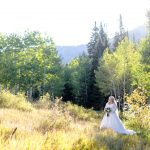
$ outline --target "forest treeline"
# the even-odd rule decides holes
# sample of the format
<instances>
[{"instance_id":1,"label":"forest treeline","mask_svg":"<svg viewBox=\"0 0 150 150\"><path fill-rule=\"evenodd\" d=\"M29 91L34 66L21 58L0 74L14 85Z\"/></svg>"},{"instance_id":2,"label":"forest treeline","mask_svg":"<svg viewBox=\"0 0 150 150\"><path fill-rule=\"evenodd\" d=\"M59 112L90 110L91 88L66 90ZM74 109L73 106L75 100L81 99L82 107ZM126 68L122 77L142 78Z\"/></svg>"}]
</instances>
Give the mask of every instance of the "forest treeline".
<instances>
[{"instance_id":1,"label":"forest treeline","mask_svg":"<svg viewBox=\"0 0 150 150\"><path fill-rule=\"evenodd\" d=\"M125 94L130 94L134 89L139 88L146 91L147 96L150 96L150 26L148 26L148 33L145 38L136 43L128 38L128 32L124 29L121 16L120 14L119 31L115 35L113 45L111 45L102 23L101 22L100 27L95 23L89 43L87 45L88 54L84 53L67 64L62 64L61 58L58 56L56 46L51 37L44 35L39 32L33 31L34 32L27 31L22 35L13 33L11 34L0 34L0 88L9 90L13 93L23 92L28 97L34 100L38 100L39 96L42 96L48 93L53 101L56 96L62 96L64 101L68 101L69 100L80 105L87 107L93 107L97 109L102 108L105 102L105 98L110 95L114 95L116 98L125 96ZM148 13L148 25L150 25L150 13Z\"/></svg>"}]
</instances>

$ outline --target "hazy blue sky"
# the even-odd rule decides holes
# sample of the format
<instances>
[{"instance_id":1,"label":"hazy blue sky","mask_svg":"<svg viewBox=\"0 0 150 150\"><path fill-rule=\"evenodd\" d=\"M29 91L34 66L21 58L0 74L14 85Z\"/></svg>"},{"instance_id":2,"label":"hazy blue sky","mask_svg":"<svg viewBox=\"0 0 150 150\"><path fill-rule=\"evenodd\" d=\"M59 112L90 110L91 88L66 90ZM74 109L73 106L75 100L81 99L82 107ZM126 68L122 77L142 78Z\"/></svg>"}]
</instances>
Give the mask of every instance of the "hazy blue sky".
<instances>
[{"instance_id":1,"label":"hazy blue sky","mask_svg":"<svg viewBox=\"0 0 150 150\"><path fill-rule=\"evenodd\" d=\"M57 45L72 45L83 44L88 42L90 38L92 29L95 21L99 24L101 21L106 24L106 29L109 35L109 36L113 36L114 32L118 29L119 14L121 13L123 17L124 27L129 30L134 28L145 23L146 19L145 15L147 9L150 9L150 0L0 0L0 32L13 32L22 33L25 29L34 30L38 30L44 33L46 33L53 37L54 40Z\"/></svg>"}]
</instances>

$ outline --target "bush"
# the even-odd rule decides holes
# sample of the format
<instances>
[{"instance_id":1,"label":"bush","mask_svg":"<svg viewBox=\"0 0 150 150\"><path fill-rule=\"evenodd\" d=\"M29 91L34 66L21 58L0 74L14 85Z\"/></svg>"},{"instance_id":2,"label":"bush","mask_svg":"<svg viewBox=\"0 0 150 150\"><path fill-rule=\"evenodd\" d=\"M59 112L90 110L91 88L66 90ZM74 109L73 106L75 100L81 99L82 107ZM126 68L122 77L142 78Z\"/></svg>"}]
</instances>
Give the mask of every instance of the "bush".
<instances>
[{"instance_id":1,"label":"bush","mask_svg":"<svg viewBox=\"0 0 150 150\"><path fill-rule=\"evenodd\" d=\"M50 113L50 114L47 119L43 120L37 128L37 130L43 133L45 133L51 131L60 130L64 129L62 130L66 130L70 129L70 124L72 120L70 116L67 112L63 112L63 113L60 111L56 109L55 110L53 109Z\"/></svg>"},{"instance_id":2,"label":"bush","mask_svg":"<svg viewBox=\"0 0 150 150\"><path fill-rule=\"evenodd\" d=\"M150 142L150 109L147 104L147 100L146 91L143 89L139 88L135 90L130 94L132 95L126 96L127 103L128 102L130 104L130 108L129 111L125 112L125 116L127 120L126 123L126 125L132 128L136 129L137 132L146 142Z\"/></svg>"},{"instance_id":3,"label":"bush","mask_svg":"<svg viewBox=\"0 0 150 150\"><path fill-rule=\"evenodd\" d=\"M147 105L148 99L147 94L145 90L141 88L138 88L134 90L130 95L126 95L126 97L125 97L127 101L132 107L133 109L137 109L138 107L142 107Z\"/></svg>"},{"instance_id":4,"label":"bush","mask_svg":"<svg viewBox=\"0 0 150 150\"><path fill-rule=\"evenodd\" d=\"M129 111L125 113L126 117L129 120L126 123L126 125L130 127L131 128L135 129L138 132L136 133L143 137L147 142L148 140L150 144L150 109L147 107L144 108L140 108L137 110L133 112L131 111Z\"/></svg>"},{"instance_id":5,"label":"bush","mask_svg":"<svg viewBox=\"0 0 150 150\"><path fill-rule=\"evenodd\" d=\"M21 94L14 95L12 94L8 91L2 91L0 94L0 108L11 108L20 110L25 111L29 111L33 110L33 108L31 104L31 103L28 102L25 97Z\"/></svg>"},{"instance_id":6,"label":"bush","mask_svg":"<svg viewBox=\"0 0 150 150\"><path fill-rule=\"evenodd\" d=\"M47 94L41 97L40 98L39 100L34 103L33 104L35 108L42 109L52 109L54 106L55 108L58 107L61 109L63 105L61 96L60 98L58 97L56 97L55 101L51 101L50 95L47 93Z\"/></svg>"},{"instance_id":7,"label":"bush","mask_svg":"<svg viewBox=\"0 0 150 150\"><path fill-rule=\"evenodd\" d=\"M100 150L100 147L99 147L97 142L96 141L92 139L89 139L86 137L82 138L80 138L76 141L73 143L73 145L72 150Z\"/></svg>"},{"instance_id":8,"label":"bush","mask_svg":"<svg viewBox=\"0 0 150 150\"><path fill-rule=\"evenodd\" d=\"M40 99L34 103L33 104L34 107L38 109L49 109L51 107L52 103L51 98L50 100L50 95L48 93L42 97L40 97Z\"/></svg>"},{"instance_id":9,"label":"bush","mask_svg":"<svg viewBox=\"0 0 150 150\"><path fill-rule=\"evenodd\" d=\"M86 109L81 106L75 105L77 104L73 104L69 102L65 104L65 108L71 115L72 116L76 119L82 120L86 120L93 121L91 120L96 119L100 118L99 114L95 111L91 109Z\"/></svg>"}]
</instances>

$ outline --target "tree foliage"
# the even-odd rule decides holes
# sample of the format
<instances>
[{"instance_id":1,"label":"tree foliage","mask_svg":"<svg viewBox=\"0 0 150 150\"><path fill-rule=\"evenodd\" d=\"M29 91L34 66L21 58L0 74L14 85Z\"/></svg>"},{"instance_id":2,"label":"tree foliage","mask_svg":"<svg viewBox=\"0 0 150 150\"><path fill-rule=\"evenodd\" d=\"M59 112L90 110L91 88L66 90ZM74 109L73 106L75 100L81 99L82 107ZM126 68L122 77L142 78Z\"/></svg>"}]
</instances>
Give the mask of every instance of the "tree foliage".
<instances>
[{"instance_id":1,"label":"tree foliage","mask_svg":"<svg viewBox=\"0 0 150 150\"><path fill-rule=\"evenodd\" d=\"M113 44L113 50L117 49L116 48L123 39L127 36L128 36L128 34L125 30L123 24L122 16L120 13L119 20L119 31L115 33Z\"/></svg>"},{"instance_id":2,"label":"tree foliage","mask_svg":"<svg viewBox=\"0 0 150 150\"><path fill-rule=\"evenodd\" d=\"M0 84L1 84L6 88L7 88L16 92L20 91L24 91L30 93L30 95L36 94L34 93L38 91L41 93L40 94L48 92L55 95L56 94L61 95L62 86L61 75L61 62L59 57L58 57L55 45L53 41L50 37L43 36L40 32L25 32L23 36L18 35L16 34L4 35L0 34L0 46L1 50L0 57L0 80L1 78Z\"/></svg>"},{"instance_id":3,"label":"tree foliage","mask_svg":"<svg viewBox=\"0 0 150 150\"><path fill-rule=\"evenodd\" d=\"M99 90L97 86L96 85L95 71L97 70L99 63L98 65L99 59L101 59L102 58L104 51L108 46L108 42L107 35L104 30L102 23L100 24L100 28L97 27L97 26L95 21L95 25L93 29L92 35L90 41L87 46L89 56L90 60L89 71L89 76L88 93L88 98L89 106L99 107L100 106L100 102L99 99L103 97L101 93L99 93Z\"/></svg>"},{"instance_id":4,"label":"tree foliage","mask_svg":"<svg viewBox=\"0 0 150 150\"><path fill-rule=\"evenodd\" d=\"M124 97L126 93L131 93L134 89L138 87L142 87L146 89L148 92L150 85L150 76L148 71L143 63L143 56L141 51L139 48L144 44L140 44L136 47L128 38L125 38L118 46L115 51L116 52L110 52L110 50L106 49L104 53L103 58L100 60L98 69L96 72L96 77L97 85L100 89L100 91L106 95L110 95L108 94L115 95L115 97L119 97L118 96ZM145 48L145 46L144 45L141 49Z\"/></svg>"},{"instance_id":5,"label":"tree foliage","mask_svg":"<svg viewBox=\"0 0 150 150\"><path fill-rule=\"evenodd\" d=\"M102 108L105 102L105 98L110 95L114 95L116 97L125 97L126 94L130 94L139 87L147 91L145 96L150 97L150 37L149 33L146 37L136 44L129 40L123 26L122 16L120 15L119 31L114 40L114 47L113 52L109 47L108 37L102 24L102 22L98 28L96 22L92 31L92 35L88 44L87 47L88 54L84 53L67 64L62 64L61 60L57 53L56 47L51 37L42 34L36 31L31 32L27 31L22 35L13 33L11 34L0 34L0 90L3 88L9 90L13 93L23 92L30 98L37 99L47 93L51 96L51 100L54 100L55 96L62 96L64 101L70 101L86 107L93 107L97 109ZM149 23L149 11L148 13L148 25Z\"/></svg>"},{"instance_id":6,"label":"tree foliage","mask_svg":"<svg viewBox=\"0 0 150 150\"><path fill-rule=\"evenodd\" d=\"M66 65L65 77L64 77L66 85L64 90L65 90L69 91L67 92L64 91L65 98L63 99L67 100L71 99L70 97L71 95L73 96L72 101L81 105L82 105L86 106L88 102L88 96L87 89L88 91L89 74L89 65L90 61L89 57L85 54L83 53L82 55L77 58L73 59L68 65ZM70 86L71 88L66 87L66 86ZM68 95L66 98L66 94ZM70 94L68 94L69 92Z\"/></svg>"}]
</instances>

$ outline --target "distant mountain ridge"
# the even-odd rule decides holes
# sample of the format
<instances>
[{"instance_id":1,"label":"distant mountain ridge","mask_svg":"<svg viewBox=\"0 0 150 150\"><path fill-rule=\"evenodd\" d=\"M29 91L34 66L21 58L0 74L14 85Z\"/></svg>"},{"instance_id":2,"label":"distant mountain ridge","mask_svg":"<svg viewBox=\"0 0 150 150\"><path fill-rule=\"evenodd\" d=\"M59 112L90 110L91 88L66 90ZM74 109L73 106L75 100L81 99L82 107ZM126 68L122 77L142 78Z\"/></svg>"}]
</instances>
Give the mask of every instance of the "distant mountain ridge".
<instances>
[{"instance_id":1,"label":"distant mountain ridge","mask_svg":"<svg viewBox=\"0 0 150 150\"><path fill-rule=\"evenodd\" d=\"M142 38L146 36L147 32L146 26L144 25L142 25L128 32L129 36L129 37L131 40L135 40L137 42Z\"/></svg>"},{"instance_id":2,"label":"distant mountain ridge","mask_svg":"<svg viewBox=\"0 0 150 150\"><path fill-rule=\"evenodd\" d=\"M73 58L77 57L83 53L83 52L87 53L87 45L82 44L84 45L70 46L57 46L58 55L61 57L63 63L67 63L71 61ZM147 33L146 28L144 25L142 25L138 27L133 30L132 30L128 32L129 36L130 39L136 41L134 42L138 42L141 38L145 37ZM114 40L112 39L110 39L110 42Z\"/></svg>"},{"instance_id":3,"label":"distant mountain ridge","mask_svg":"<svg viewBox=\"0 0 150 150\"><path fill-rule=\"evenodd\" d=\"M58 55L60 56L63 62L63 63L67 63L73 59L73 58L77 57L83 53L83 52L87 53L87 49L86 45L78 45L76 46L57 46Z\"/></svg>"}]
</instances>

